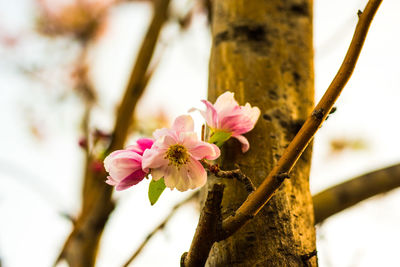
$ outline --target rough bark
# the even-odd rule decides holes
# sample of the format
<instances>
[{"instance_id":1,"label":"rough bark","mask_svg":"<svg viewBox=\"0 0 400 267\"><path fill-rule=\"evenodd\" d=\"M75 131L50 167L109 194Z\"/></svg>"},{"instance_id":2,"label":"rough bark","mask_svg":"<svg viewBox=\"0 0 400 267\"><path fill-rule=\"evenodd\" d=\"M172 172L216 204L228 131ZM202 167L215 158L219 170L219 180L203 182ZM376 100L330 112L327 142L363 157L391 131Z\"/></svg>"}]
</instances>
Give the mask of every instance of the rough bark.
<instances>
[{"instance_id":1,"label":"rough bark","mask_svg":"<svg viewBox=\"0 0 400 267\"><path fill-rule=\"evenodd\" d=\"M238 163L242 171L252 178L256 186L266 177L281 154L310 112L313 104L313 59L312 36L312 0L258 1L232 0L214 0L212 4L212 30L213 40L210 64L209 98L214 101L217 96L228 90L235 92L236 98L241 104L248 102L259 107L263 115L254 130L245 136L250 140L251 148L246 154L241 154L239 143L233 140L224 146L224 153L221 158L221 164L224 169L234 169L234 163ZM308 181L311 151L307 150L291 173L292 178L287 180L265 208L249 223L228 239L214 244L207 263L210 266L316 266L316 256L306 260L308 254L315 250L315 235L312 200ZM234 180L227 180L222 205L222 217L228 216L244 201L248 193L240 183Z\"/></svg>"}]
</instances>

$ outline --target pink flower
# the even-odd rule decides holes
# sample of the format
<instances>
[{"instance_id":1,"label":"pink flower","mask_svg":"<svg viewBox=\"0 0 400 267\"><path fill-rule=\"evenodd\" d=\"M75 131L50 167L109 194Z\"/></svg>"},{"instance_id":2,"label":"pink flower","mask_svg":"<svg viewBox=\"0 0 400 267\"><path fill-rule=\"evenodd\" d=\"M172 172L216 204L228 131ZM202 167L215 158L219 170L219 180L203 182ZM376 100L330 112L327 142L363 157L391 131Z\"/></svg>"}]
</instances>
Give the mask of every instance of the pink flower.
<instances>
[{"instance_id":1,"label":"pink flower","mask_svg":"<svg viewBox=\"0 0 400 267\"><path fill-rule=\"evenodd\" d=\"M164 128L155 131L153 135L156 140L151 149L145 151L143 158L143 169L147 171L151 169L152 178L157 181L163 177L166 186L172 189L176 188L180 191L184 191L202 186L206 183L207 175L199 160L204 159L214 160L219 157L220 151L217 146L199 140L194 130L193 120L189 115L184 115L176 118L171 129Z\"/></svg>"},{"instance_id":2,"label":"pink flower","mask_svg":"<svg viewBox=\"0 0 400 267\"><path fill-rule=\"evenodd\" d=\"M146 138L141 139L137 140L136 144L129 146L125 149L119 150L113 152L105 158L104 163L105 168L109 175L106 182L107 183L113 186L116 186L116 190L119 191L124 190L138 183L144 179L148 172L144 171L142 168L142 156L144 152L148 149L150 149L154 142L154 140Z\"/></svg>"},{"instance_id":3,"label":"pink flower","mask_svg":"<svg viewBox=\"0 0 400 267\"><path fill-rule=\"evenodd\" d=\"M246 133L253 129L260 115L260 109L257 107L253 107L248 103L241 107L234 98L234 93L230 92L226 92L218 97L214 105L206 100L201 100L206 106L206 111L200 111L213 133L218 132L226 132L231 134L231 136L239 140L242 144L242 153L248 151L250 145L247 139L242 134Z\"/></svg>"}]
</instances>

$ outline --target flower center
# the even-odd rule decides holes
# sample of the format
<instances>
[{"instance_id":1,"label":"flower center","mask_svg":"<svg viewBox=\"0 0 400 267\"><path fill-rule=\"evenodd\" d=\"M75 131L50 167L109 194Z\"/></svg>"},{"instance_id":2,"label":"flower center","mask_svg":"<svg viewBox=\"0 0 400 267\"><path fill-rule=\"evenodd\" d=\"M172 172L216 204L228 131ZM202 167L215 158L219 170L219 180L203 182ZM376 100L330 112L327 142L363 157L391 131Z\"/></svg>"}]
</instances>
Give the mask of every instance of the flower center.
<instances>
[{"instance_id":1,"label":"flower center","mask_svg":"<svg viewBox=\"0 0 400 267\"><path fill-rule=\"evenodd\" d=\"M166 153L166 157L165 158L169 160L169 164L176 165L174 166L179 167L182 165L187 163L189 159L189 155L186 148L184 146L177 144L176 145L170 146Z\"/></svg>"}]
</instances>

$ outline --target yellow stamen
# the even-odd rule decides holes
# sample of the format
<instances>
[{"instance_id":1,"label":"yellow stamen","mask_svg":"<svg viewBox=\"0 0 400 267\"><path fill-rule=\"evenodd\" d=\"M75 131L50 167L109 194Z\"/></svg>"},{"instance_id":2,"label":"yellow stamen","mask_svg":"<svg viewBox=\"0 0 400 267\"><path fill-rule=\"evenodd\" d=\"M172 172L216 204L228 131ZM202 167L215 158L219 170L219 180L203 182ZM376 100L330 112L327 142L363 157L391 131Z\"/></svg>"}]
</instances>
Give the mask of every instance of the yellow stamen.
<instances>
[{"instance_id":1,"label":"yellow stamen","mask_svg":"<svg viewBox=\"0 0 400 267\"><path fill-rule=\"evenodd\" d=\"M177 144L172 146L167 150L165 158L169 160L169 165L174 165L179 168L182 165L186 164L189 160L189 155L187 149L183 146L179 144Z\"/></svg>"}]
</instances>

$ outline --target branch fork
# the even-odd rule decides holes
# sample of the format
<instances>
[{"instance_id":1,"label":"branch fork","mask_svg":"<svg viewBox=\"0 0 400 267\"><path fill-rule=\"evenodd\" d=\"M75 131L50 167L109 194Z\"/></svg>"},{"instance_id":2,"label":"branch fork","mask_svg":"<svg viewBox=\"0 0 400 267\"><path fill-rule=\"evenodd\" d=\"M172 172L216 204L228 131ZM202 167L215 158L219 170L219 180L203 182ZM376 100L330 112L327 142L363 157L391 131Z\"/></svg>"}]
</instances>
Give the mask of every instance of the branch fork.
<instances>
[{"instance_id":1,"label":"branch fork","mask_svg":"<svg viewBox=\"0 0 400 267\"><path fill-rule=\"evenodd\" d=\"M204 266L212 246L214 242L224 239L232 235L258 213L268 202L285 180L297 161L327 117L332 109L334 104L351 76L359 56L370 25L375 14L382 0L369 0L363 12L358 12L359 20L357 25L350 45L346 55L336 75L323 96L292 141L286 149L276 165L256 190L252 192L234 214L229 216L222 221L222 239L218 239L216 235L209 234L203 226L203 221L201 216L192 244L188 253L182 260L182 267L197 266ZM217 175L224 176L224 172L219 170L218 166L211 167L205 160L203 163L209 171ZM205 217L207 204L202 212L202 216ZM234 176L231 170L230 177ZM217 229L214 225L212 229ZM202 260L198 257L204 257Z\"/></svg>"},{"instance_id":2,"label":"branch fork","mask_svg":"<svg viewBox=\"0 0 400 267\"><path fill-rule=\"evenodd\" d=\"M205 160L200 161L202 164L209 172L213 174L218 178L222 178L235 179L244 184L246 189L248 193L251 193L256 190L256 188L249 177L242 172L239 167L240 166L236 166L237 168L238 169L230 170L221 170L218 164L212 164Z\"/></svg>"},{"instance_id":3,"label":"branch fork","mask_svg":"<svg viewBox=\"0 0 400 267\"><path fill-rule=\"evenodd\" d=\"M222 196L223 198L224 184L216 183L208 193L207 198L201 213L198 224L189 252L184 253L181 258L181 267L200 266L204 266L206 262L210 250L215 241L219 239L222 227L221 208Z\"/></svg>"}]
</instances>

